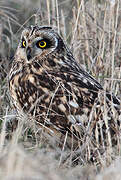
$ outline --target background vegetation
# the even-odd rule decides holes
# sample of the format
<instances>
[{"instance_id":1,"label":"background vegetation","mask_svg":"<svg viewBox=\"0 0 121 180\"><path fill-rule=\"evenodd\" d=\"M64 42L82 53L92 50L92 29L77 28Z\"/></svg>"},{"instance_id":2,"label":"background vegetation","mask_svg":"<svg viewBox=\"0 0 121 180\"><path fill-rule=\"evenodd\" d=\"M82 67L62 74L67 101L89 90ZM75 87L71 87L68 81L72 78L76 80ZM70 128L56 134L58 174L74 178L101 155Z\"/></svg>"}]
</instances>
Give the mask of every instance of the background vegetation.
<instances>
[{"instance_id":1,"label":"background vegetation","mask_svg":"<svg viewBox=\"0 0 121 180\"><path fill-rule=\"evenodd\" d=\"M7 81L8 73L11 66L12 58L14 55L21 32L24 28L32 24L33 25L37 24L42 25L50 25L58 31L63 37L72 51L77 61L101 83L104 87L104 88L114 92L115 95L121 98L121 4L120 0L102 0L98 1L94 0L44 0L46 1L38 0L21 0L17 1L13 0L7 0L3 1L0 1L0 127L1 131L0 138L0 179L40 179L53 179L57 180L62 179L105 180L111 179L120 180L121 176L120 168L121 164L120 153L120 142L118 145L118 152L115 148L111 151L112 157L108 150L102 157L99 153L101 165L93 164L89 163L85 160L76 166L72 166L72 161L68 157L70 152L66 149L61 150L57 148L54 139L49 137L49 141L47 138L41 139L35 134L33 135L28 121L26 121L26 125L21 124L22 118L19 117L19 128L16 129L15 112L11 107Z\"/></svg>"}]
</instances>

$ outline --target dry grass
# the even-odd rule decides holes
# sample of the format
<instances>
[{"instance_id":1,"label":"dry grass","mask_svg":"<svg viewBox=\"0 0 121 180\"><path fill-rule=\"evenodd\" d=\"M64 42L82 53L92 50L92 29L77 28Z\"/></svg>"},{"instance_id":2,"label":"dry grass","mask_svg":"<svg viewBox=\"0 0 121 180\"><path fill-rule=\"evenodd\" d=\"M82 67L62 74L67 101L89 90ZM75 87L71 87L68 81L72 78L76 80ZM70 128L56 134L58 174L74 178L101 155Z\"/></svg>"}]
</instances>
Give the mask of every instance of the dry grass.
<instances>
[{"instance_id":1,"label":"dry grass","mask_svg":"<svg viewBox=\"0 0 121 180\"><path fill-rule=\"evenodd\" d=\"M99 2L95 0L86 1L82 0L50 0L43 1L39 0L33 1L35 0L21 0L18 2L10 1L6 0L6 2L0 2L0 41L1 45L0 52L0 124L1 131L0 138L0 179L33 179L58 179L56 180L63 179L104 180L113 179L117 180L121 179L121 175L120 168L121 164L120 155L120 136L117 137L119 144L115 147L110 146L106 150L104 146L102 155L96 145L96 154L97 162L92 164L87 160L90 159L90 148L94 148L89 143L83 144L80 151L75 152L71 151L65 146L66 138L62 150L57 147L58 140L46 134L40 136L41 130L37 130L34 124L29 122L26 117L18 117L19 121L18 127L16 130L15 116L15 112L11 109L9 96L8 92L7 81L8 70L11 65L11 58L14 54L21 31L25 27L31 24L50 25L56 29L64 38L67 42L72 50L75 57L79 63L97 79L103 85L105 89L114 92L115 95L121 98L121 28L121 17L120 13L121 9L121 4L120 0L116 0L113 5L113 1L101 1ZM77 160L78 158L78 165L74 166ZM108 141L110 145L110 136ZM106 114L106 109L105 111L104 118ZM116 114L113 115L116 119Z\"/></svg>"}]
</instances>

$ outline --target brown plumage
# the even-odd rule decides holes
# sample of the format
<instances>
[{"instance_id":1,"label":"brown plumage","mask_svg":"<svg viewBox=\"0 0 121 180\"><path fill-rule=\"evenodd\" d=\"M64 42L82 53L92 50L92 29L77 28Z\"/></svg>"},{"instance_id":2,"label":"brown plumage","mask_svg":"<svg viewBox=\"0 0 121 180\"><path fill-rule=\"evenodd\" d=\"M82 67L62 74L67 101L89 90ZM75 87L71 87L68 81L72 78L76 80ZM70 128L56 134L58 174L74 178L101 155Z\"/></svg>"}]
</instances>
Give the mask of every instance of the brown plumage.
<instances>
[{"instance_id":1,"label":"brown plumage","mask_svg":"<svg viewBox=\"0 0 121 180\"><path fill-rule=\"evenodd\" d=\"M110 94L105 92L100 84L90 75L78 65L71 52L67 47L62 39L51 27L46 27L32 26L22 31L21 39L15 55L9 77L9 87L11 96L16 107L18 111L22 111L30 117L34 117L36 122L37 121L53 130L55 130L64 134L68 131L69 135L73 134L73 137L80 140L88 129L89 125L94 133L95 129L99 132L100 137L100 131L98 121L102 120L102 133L106 138L106 131L107 125L112 135L117 134L117 124L119 129L120 119L120 101L114 96ZM108 125L106 123L104 120L105 107L107 109L107 113ZM117 118L117 120L113 119Z\"/></svg>"}]
</instances>

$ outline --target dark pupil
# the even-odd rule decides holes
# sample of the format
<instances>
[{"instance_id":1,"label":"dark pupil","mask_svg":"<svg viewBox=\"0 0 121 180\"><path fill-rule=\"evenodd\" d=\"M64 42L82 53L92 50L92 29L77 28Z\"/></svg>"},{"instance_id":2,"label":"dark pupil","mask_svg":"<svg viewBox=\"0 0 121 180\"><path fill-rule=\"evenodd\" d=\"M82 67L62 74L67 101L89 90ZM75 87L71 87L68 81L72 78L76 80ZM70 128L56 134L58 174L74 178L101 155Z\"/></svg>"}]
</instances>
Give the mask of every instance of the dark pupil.
<instances>
[{"instance_id":1,"label":"dark pupil","mask_svg":"<svg viewBox=\"0 0 121 180\"><path fill-rule=\"evenodd\" d=\"M44 44L44 42L40 42L40 45L43 46Z\"/></svg>"}]
</instances>

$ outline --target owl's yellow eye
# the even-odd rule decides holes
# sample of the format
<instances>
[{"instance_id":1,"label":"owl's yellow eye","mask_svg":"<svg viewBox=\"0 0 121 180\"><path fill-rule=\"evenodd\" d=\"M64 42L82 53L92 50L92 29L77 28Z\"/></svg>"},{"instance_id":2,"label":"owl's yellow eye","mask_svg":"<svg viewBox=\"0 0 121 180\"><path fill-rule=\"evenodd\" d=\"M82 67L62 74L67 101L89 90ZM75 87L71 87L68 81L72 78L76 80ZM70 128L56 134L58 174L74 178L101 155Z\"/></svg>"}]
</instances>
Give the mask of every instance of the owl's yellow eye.
<instances>
[{"instance_id":1,"label":"owl's yellow eye","mask_svg":"<svg viewBox=\"0 0 121 180\"><path fill-rule=\"evenodd\" d=\"M37 42L37 46L40 48L45 48L47 45L46 41L42 40Z\"/></svg>"},{"instance_id":2,"label":"owl's yellow eye","mask_svg":"<svg viewBox=\"0 0 121 180\"><path fill-rule=\"evenodd\" d=\"M25 48L26 46L26 41L24 40L22 40L22 47Z\"/></svg>"}]
</instances>

